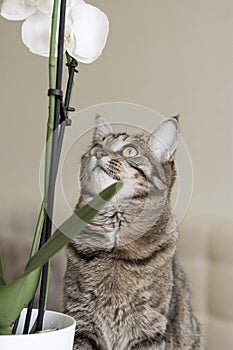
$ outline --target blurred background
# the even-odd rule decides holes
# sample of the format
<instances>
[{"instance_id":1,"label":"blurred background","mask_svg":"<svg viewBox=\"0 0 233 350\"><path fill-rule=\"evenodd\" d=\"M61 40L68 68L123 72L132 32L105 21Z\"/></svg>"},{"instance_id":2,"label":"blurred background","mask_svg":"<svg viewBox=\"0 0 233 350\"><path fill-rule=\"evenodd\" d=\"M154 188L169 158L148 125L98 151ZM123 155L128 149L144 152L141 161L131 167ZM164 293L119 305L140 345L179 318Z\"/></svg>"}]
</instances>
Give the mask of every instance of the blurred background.
<instances>
[{"instance_id":1,"label":"blurred background","mask_svg":"<svg viewBox=\"0 0 233 350\"><path fill-rule=\"evenodd\" d=\"M232 159L233 113L233 2L229 0L148 0L144 1L136 0L92 0L88 1L106 12L110 20L110 32L107 45L100 59L91 65L80 64L73 96L73 104L78 110L97 104L114 101L130 102L150 107L166 117L181 113L181 133L190 153L194 174L194 184L191 204L181 226L180 255L192 283L194 308L203 322L208 350L231 350L233 346L233 215L233 164ZM47 59L31 54L21 41L21 22L8 21L0 17L1 60L0 72L1 125L0 130L0 243L9 279L22 270L26 261L41 199L39 185L39 168L45 140L48 101L47 97L48 79ZM62 277L65 267L64 252L53 262L54 270L51 289L50 308L61 309L62 291ZM142 128L145 122L142 117Z\"/></svg>"}]
</instances>

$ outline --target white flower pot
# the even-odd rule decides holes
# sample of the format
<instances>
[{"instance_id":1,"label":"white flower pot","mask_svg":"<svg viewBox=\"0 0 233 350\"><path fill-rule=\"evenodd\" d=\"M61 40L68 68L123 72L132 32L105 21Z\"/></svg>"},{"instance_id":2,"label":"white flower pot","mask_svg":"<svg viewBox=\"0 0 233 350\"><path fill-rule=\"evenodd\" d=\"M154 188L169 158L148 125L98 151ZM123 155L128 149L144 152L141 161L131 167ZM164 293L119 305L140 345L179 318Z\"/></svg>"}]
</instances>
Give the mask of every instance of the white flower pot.
<instances>
[{"instance_id":1,"label":"white flower pot","mask_svg":"<svg viewBox=\"0 0 233 350\"><path fill-rule=\"evenodd\" d=\"M67 315L60 313L52 311L46 311L45 315L44 320L43 330L58 329L58 330L51 331L34 334L24 335L22 333L26 311L26 309L24 309L21 314L17 331L17 335L4 335L0 336L0 349L3 350L54 350L52 349L61 350L72 350L73 346L75 327L75 320L71 317ZM35 308L32 313L31 324L32 326L37 316L37 311Z\"/></svg>"}]
</instances>

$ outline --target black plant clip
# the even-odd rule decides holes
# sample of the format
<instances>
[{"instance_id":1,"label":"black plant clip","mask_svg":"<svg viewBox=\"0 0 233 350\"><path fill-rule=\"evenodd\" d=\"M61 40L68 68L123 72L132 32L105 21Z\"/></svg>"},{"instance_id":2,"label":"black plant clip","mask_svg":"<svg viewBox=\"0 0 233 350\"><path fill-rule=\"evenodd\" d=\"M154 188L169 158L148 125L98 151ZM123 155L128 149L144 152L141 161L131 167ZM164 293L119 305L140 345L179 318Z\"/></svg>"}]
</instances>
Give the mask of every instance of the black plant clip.
<instances>
[{"instance_id":1,"label":"black plant clip","mask_svg":"<svg viewBox=\"0 0 233 350\"><path fill-rule=\"evenodd\" d=\"M66 125L69 126L71 125L71 121L68 117L68 112L75 112L75 108L74 107L70 107L69 104L71 97L72 88L74 79L74 74L79 72L78 71L76 68L78 65L78 64L77 60L72 57L71 61L66 63L67 68L68 66L69 71L69 75L66 87L66 92L65 96L64 105L62 102L61 109L60 123L62 123L65 121L66 121Z\"/></svg>"},{"instance_id":2,"label":"black plant clip","mask_svg":"<svg viewBox=\"0 0 233 350\"><path fill-rule=\"evenodd\" d=\"M61 100L63 96L63 94L62 90L58 89L52 89L52 88L48 90L48 96L52 96L59 97Z\"/></svg>"}]
</instances>

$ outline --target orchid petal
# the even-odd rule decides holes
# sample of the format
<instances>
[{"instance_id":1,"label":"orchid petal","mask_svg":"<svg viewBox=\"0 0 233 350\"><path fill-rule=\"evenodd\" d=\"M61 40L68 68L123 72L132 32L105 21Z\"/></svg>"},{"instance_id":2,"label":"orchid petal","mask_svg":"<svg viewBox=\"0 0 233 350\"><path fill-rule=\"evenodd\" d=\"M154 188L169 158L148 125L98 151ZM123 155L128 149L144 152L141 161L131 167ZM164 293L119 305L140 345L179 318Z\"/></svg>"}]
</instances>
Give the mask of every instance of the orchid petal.
<instances>
[{"instance_id":1,"label":"orchid petal","mask_svg":"<svg viewBox=\"0 0 233 350\"><path fill-rule=\"evenodd\" d=\"M84 0L67 0L66 5L67 11L68 11L72 8L78 5L82 4L86 4Z\"/></svg>"},{"instance_id":2,"label":"orchid petal","mask_svg":"<svg viewBox=\"0 0 233 350\"><path fill-rule=\"evenodd\" d=\"M47 57L49 56L49 46L50 36L51 18L48 16L40 12L38 12L32 16L25 21L22 26L22 39L24 43L29 49L32 53Z\"/></svg>"},{"instance_id":3,"label":"orchid petal","mask_svg":"<svg viewBox=\"0 0 233 350\"><path fill-rule=\"evenodd\" d=\"M40 0L38 4L38 10L39 10L44 13L47 14L51 14L52 16L53 6L54 1L52 0Z\"/></svg>"},{"instance_id":4,"label":"orchid petal","mask_svg":"<svg viewBox=\"0 0 233 350\"><path fill-rule=\"evenodd\" d=\"M68 53L79 61L85 63L90 63L97 59L101 54L104 47L106 43L107 38L109 29L109 23L107 15L103 12L97 8L91 5L87 4L79 4L73 7L72 8L68 16L72 24L71 27L71 32L70 39L67 44L67 49Z\"/></svg>"},{"instance_id":5,"label":"orchid petal","mask_svg":"<svg viewBox=\"0 0 233 350\"><path fill-rule=\"evenodd\" d=\"M5 0L2 2L1 11L1 15L5 18L9 20L22 20L27 18L34 14L37 10L37 6L30 3L25 2L24 0Z\"/></svg>"}]
</instances>

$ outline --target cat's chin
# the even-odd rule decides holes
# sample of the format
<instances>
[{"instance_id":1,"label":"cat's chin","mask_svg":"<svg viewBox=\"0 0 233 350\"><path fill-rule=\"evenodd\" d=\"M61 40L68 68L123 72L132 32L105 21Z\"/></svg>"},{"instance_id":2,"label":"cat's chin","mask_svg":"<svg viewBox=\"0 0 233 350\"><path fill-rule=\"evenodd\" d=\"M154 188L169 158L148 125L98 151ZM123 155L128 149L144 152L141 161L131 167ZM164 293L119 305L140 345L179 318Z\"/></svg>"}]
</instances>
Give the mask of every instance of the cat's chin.
<instances>
[{"instance_id":1,"label":"cat's chin","mask_svg":"<svg viewBox=\"0 0 233 350\"><path fill-rule=\"evenodd\" d=\"M116 183L117 180L112 177L103 169L99 167L97 168L96 166L96 169L93 169L90 179L89 183L82 186L82 191L80 192L86 193L88 197L93 198L106 188L114 183Z\"/></svg>"}]
</instances>

